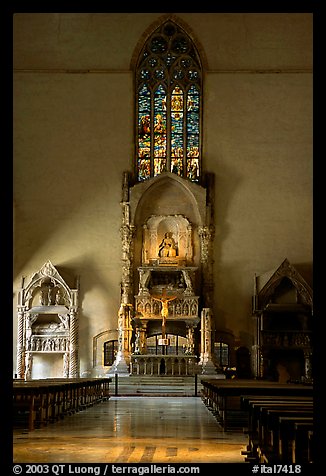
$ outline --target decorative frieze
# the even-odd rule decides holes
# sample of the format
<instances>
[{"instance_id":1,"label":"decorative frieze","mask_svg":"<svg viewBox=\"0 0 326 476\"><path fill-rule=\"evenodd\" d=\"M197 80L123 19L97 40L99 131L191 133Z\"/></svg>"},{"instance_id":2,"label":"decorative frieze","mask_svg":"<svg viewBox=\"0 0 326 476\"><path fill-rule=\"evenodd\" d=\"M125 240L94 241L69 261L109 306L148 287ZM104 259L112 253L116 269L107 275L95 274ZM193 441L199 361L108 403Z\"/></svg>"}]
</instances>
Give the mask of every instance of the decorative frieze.
<instances>
[{"instance_id":1,"label":"decorative frieze","mask_svg":"<svg viewBox=\"0 0 326 476\"><path fill-rule=\"evenodd\" d=\"M184 319L190 318L194 318L198 317L198 307L199 297L195 296L178 298L176 298L172 301L168 303L168 314L169 318ZM161 314L162 308L162 304L155 299L150 296L135 296L136 310L136 316L142 316L147 319L158 319Z\"/></svg>"},{"instance_id":2,"label":"decorative frieze","mask_svg":"<svg viewBox=\"0 0 326 476\"><path fill-rule=\"evenodd\" d=\"M279 348L311 348L311 337L308 333L302 332L276 332L262 331L262 340L261 344L266 347Z\"/></svg>"}]
</instances>

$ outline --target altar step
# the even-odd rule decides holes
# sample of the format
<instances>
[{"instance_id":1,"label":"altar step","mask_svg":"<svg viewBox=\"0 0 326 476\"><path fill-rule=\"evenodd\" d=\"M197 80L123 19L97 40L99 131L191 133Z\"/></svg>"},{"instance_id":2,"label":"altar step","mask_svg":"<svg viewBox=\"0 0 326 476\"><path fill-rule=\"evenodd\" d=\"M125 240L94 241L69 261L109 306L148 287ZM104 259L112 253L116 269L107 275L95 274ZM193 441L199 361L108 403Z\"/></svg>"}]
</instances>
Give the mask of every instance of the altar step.
<instances>
[{"instance_id":1,"label":"altar step","mask_svg":"<svg viewBox=\"0 0 326 476\"><path fill-rule=\"evenodd\" d=\"M201 387L200 376L197 376L197 382L195 376L156 376L132 375L130 376L118 376L117 378L113 377L111 385L111 395L124 396L191 396L200 395Z\"/></svg>"}]
</instances>

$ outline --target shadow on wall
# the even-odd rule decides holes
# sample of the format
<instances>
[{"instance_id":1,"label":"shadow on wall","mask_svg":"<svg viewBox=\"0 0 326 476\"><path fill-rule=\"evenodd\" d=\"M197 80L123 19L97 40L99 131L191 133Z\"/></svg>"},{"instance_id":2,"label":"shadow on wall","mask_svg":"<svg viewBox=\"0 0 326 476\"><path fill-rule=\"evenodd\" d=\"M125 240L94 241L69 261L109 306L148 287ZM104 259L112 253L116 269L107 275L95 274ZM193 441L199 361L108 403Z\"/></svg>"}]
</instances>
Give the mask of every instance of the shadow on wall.
<instances>
[{"instance_id":1,"label":"shadow on wall","mask_svg":"<svg viewBox=\"0 0 326 476\"><path fill-rule=\"evenodd\" d=\"M218 171L215 176L215 187L213 200L213 213L215 228L214 253L214 263L221 263L223 247L225 242L229 236L230 227L228 221L229 209L236 191L242 183L243 179L240 173L236 169L226 165L219 157L213 160L219 163Z\"/></svg>"},{"instance_id":2,"label":"shadow on wall","mask_svg":"<svg viewBox=\"0 0 326 476\"><path fill-rule=\"evenodd\" d=\"M92 260L88 260L86 264L84 259L82 263L76 263L76 267L79 271L80 279L79 310L79 352L80 376L84 378L93 376L94 370L94 358L93 354L94 350L93 342L94 334L91 334L91 329L97 331L101 331L105 328L110 329L117 329L118 314L120 299L120 284L118 281L115 285L108 282L110 278L108 274L108 280L105 280L102 272L99 272L99 268L95 266ZM88 312L83 311L83 305L86 299L90 301L92 291L97 293L94 297L94 305L90 302L87 303ZM101 309L106 308L107 310L105 319L99 319L99 314L95 311L99 304ZM99 297L102 298L102 303L98 303ZM94 309L94 314L91 310Z\"/></svg>"},{"instance_id":3,"label":"shadow on wall","mask_svg":"<svg viewBox=\"0 0 326 476\"><path fill-rule=\"evenodd\" d=\"M251 359L250 352L248 348L244 346L240 346L236 351L236 374L237 378L242 379L248 379L252 378L251 365Z\"/></svg>"}]
</instances>

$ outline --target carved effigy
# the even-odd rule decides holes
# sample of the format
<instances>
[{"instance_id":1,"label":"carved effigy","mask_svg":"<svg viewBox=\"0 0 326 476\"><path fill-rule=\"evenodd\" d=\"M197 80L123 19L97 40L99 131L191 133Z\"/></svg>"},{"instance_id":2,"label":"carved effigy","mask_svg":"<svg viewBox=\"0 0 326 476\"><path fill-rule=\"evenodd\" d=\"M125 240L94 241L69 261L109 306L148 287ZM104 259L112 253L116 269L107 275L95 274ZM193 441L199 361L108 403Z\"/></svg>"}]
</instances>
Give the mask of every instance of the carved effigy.
<instances>
[{"instance_id":1,"label":"carved effigy","mask_svg":"<svg viewBox=\"0 0 326 476\"><path fill-rule=\"evenodd\" d=\"M67 377L75 377L79 376L78 363L78 302L79 282L76 289L70 289L51 262L47 261L39 271L33 275L29 283L25 284L25 278L22 279L22 285L18 295L17 318L18 316L17 363L16 373L18 378L30 379L32 377L33 361L33 355L42 356L43 353L61 353L66 356L63 360L63 374Z\"/></svg>"}]
</instances>

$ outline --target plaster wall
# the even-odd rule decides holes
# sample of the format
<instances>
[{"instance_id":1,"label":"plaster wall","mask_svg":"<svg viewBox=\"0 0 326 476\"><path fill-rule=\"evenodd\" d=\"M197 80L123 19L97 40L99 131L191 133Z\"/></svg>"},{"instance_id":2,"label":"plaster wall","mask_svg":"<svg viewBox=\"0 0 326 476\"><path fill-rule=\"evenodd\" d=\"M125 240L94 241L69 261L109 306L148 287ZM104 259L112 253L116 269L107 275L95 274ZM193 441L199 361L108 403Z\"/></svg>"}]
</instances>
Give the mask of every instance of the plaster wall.
<instances>
[{"instance_id":1,"label":"plaster wall","mask_svg":"<svg viewBox=\"0 0 326 476\"><path fill-rule=\"evenodd\" d=\"M116 330L119 304L121 274L120 203L123 171L132 170L134 119L133 75L129 65L146 28L166 14L147 13L77 14L17 14L14 18L14 267L13 332L15 361L17 296L22 275L29 277L49 259L58 270L65 269L73 277L80 275L80 375L92 373L93 337L109 329ZM293 265L312 266L312 14L211 14L181 13L174 15L188 25L199 45L206 65L204 79L203 170L215 173L215 308L213 313L217 328L231 333L239 345L251 345L251 300L254 276L279 265L286 256Z\"/></svg>"}]
</instances>

